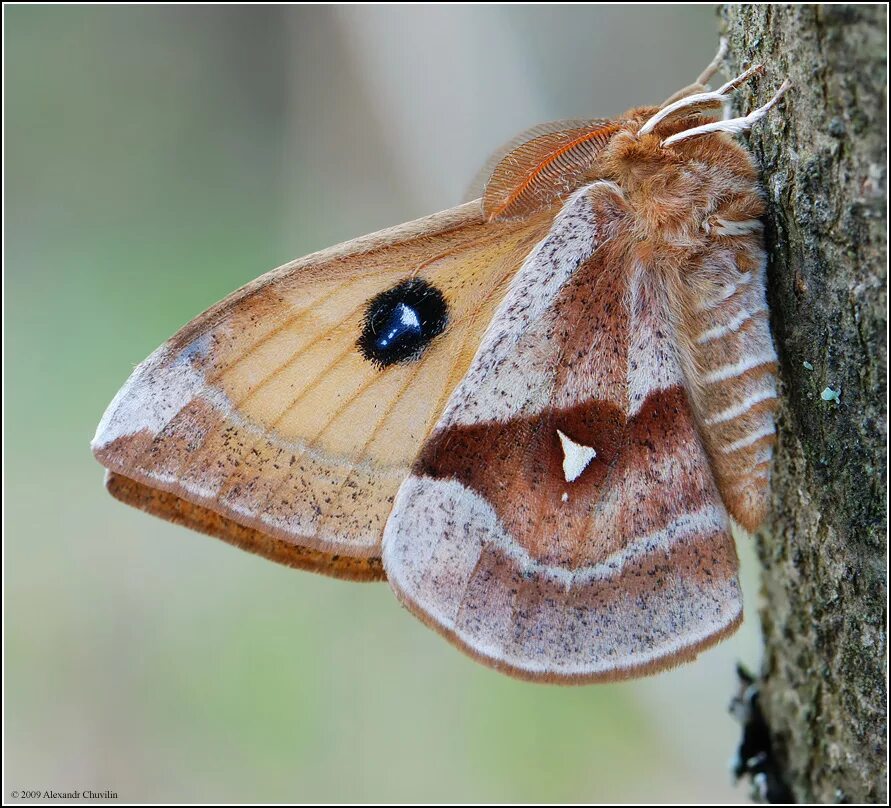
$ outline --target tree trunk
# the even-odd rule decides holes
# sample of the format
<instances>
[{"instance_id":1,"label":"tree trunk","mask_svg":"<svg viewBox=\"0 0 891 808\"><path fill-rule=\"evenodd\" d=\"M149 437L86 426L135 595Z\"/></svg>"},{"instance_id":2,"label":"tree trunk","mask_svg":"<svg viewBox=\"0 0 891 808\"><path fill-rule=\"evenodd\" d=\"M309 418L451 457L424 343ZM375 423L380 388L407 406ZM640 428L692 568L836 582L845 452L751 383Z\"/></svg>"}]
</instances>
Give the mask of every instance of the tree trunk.
<instances>
[{"instance_id":1,"label":"tree trunk","mask_svg":"<svg viewBox=\"0 0 891 808\"><path fill-rule=\"evenodd\" d=\"M768 290L783 387L772 513L757 539L763 570L762 622L766 652L758 684L776 768L798 802L884 802L886 798L886 538L884 521L886 486L886 103L886 6L772 6L744 4L722 7L723 26L729 41L729 68L764 63L767 73L737 93L738 112L744 114L767 100L785 77L794 85L783 102L750 133L750 145L760 165L769 206L767 236L770 255Z\"/></svg>"}]
</instances>

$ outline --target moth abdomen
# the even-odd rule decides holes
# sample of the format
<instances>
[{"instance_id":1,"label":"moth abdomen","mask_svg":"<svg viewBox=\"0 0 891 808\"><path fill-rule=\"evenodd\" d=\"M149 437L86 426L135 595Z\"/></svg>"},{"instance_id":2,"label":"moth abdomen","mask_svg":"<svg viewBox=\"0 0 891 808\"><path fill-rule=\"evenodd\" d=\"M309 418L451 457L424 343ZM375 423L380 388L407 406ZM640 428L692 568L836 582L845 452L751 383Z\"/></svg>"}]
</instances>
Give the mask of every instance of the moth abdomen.
<instances>
[{"instance_id":1,"label":"moth abdomen","mask_svg":"<svg viewBox=\"0 0 891 808\"><path fill-rule=\"evenodd\" d=\"M701 286L686 287L687 301L679 301L684 364L700 429L722 497L731 515L747 529L754 530L762 520L767 506L770 468L775 440L774 415L777 404L777 357L770 331L765 284L766 255L762 247L761 229L748 220L734 220L720 211L715 218L723 223L716 239L722 243L703 254L698 272L705 272L712 280ZM735 249L723 247L729 242Z\"/></svg>"}]
</instances>

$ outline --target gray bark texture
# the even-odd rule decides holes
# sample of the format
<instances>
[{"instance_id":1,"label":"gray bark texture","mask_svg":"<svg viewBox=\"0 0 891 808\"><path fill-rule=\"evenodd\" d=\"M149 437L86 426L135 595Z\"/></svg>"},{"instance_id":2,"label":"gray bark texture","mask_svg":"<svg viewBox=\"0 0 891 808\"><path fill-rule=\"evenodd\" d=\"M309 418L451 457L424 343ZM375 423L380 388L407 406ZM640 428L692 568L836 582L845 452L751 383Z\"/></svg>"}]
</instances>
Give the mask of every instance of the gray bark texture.
<instances>
[{"instance_id":1,"label":"gray bark texture","mask_svg":"<svg viewBox=\"0 0 891 808\"><path fill-rule=\"evenodd\" d=\"M757 685L777 769L797 802L886 802L886 416L887 343L886 330L886 7L882 5L741 5L721 7L722 26L729 41L728 67L738 70L762 62L767 72L736 93L737 114L745 114L766 101L786 77L794 84L782 103L751 131L748 142L761 167L768 202L767 239L770 256L768 291L782 387L772 512L757 539L763 570L762 624L766 650Z\"/></svg>"}]
</instances>

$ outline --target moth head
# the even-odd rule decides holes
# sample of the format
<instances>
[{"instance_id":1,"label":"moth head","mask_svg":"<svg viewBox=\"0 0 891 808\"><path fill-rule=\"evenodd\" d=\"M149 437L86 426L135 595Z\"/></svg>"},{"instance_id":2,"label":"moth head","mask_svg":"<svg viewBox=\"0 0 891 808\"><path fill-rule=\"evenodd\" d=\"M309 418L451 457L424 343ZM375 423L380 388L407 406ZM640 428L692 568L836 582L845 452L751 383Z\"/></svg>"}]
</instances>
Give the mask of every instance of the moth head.
<instances>
[{"instance_id":1,"label":"moth head","mask_svg":"<svg viewBox=\"0 0 891 808\"><path fill-rule=\"evenodd\" d=\"M705 223L715 200L738 194L737 183L755 178L755 168L748 153L734 145L728 136L745 130L762 117L782 96L789 84L784 84L768 103L742 119L721 119L722 106L729 91L745 80L762 72L760 66L755 66L714 92L698 87L689 88L659 107L643 107L632 109L624 116L625 124L609 142L602 156L609 177L618 183L640 214L639 221L649 236L663 235L671 238L691 223Z\"/></svg>"},{"instance_id":2,"label":"moth head","mask_svg":"<svg viewBox=\"0 0 891 808\"><path fill-rule=\"evenodd\" d=\"M602 158L607 176L620 185L627 199L639 213L639 226L648 231L647 235L666 234L676 225L680 227L690 221L691 213L698 209L704 210L709 201L710 181L701 163L691 157L684 148L666 148L663 144L663 134L659 132L639 133L641 122L652 109L646 109L640 115L630 118L629 124L612 139Z\"/></svg>"},{"instance_id":3,"label":"moth head","mask_svg":"<svg viewBox=\"0 0 891 808\"><path fill-rule=\"evenodd\" d=\"M666 142L674 135L713 120L720 111L720 106L713 101L683 106L683 101L661 106L644 106L631 109L622 117L622 127L611 140L601 158L612 168L620 168L623 172L630 172L632 176L646 173L656 166L682 162L689 157L687 143L670 144Z\"/></svg>"},{"instance_id":4,"label":"moth head","mask_svg":"<svg viewBox=\"0 0 891 808\"><path fill-rule=\"evenodd\" d=\"M610 169L618 170L623 176L628 173L632 176L647 172L655 165L665 162L670 156L662 146L662 134L654 132L641 134L640 130L655 108L643 108L630 111L625 120L625 125L612 139L602 158Z\"/></svg>"}]
</instances>

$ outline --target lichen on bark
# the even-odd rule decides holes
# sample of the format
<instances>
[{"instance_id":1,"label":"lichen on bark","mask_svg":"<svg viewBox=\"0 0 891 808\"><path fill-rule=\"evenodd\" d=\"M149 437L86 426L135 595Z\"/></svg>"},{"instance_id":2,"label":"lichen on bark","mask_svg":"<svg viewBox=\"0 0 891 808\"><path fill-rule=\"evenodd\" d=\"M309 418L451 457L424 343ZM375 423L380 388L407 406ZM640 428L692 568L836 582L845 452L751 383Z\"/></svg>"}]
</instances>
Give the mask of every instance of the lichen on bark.
<instances>
[{"instance_id":1,"label":"lichen on bark","mask_svg":"<svg viewBox=\"0 0 891 808\"><path fill-rule=\"evenodd\" d=\"M763 625L765 656L760 678L761 704L782 775L798 801L826 802L886 802L886 457L886 73L886 6L723 5L721 12L732 69L763 62L767 73L737 94L737 109L743 113L766 101L785 77L794 85L782 104L751 132L748 141L761 167L769 207L767 235L770 257L768 291L782 383L778 451L774 472L772 513L756 539L763 568ZM820 395L828 388L839 393L838 401Z\"/></svg>"}]
</instances>

